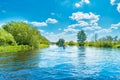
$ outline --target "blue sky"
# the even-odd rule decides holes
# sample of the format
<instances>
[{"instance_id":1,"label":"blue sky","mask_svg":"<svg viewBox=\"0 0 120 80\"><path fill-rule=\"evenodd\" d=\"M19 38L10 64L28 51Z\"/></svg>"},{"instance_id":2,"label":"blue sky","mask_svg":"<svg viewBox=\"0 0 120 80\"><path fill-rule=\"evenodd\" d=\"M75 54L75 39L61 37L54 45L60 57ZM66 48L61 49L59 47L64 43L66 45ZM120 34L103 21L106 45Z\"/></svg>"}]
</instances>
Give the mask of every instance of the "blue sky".
<instances>
[{"instance_id":1,"label":"blue sky","mask_svg":"<svg viewBox=\"0 0 120 80\"><path fill-rule=\"evenodd\" d=\"M120 32L120 0L0 0L0 26L6 23L6 22L15 21L23 21L32 25L38 28L38 29L41 33L43 35L51 41L56 41L60 38L64 38L67 41L73 40L76 41L77 39L77 37L76 36L78 31L83 29L86 33L88 37L88 40L92 40L94 36L95 33L98 34L98 37L107 36L105 35L119 36Z\"/></svg>"}]
</instances>

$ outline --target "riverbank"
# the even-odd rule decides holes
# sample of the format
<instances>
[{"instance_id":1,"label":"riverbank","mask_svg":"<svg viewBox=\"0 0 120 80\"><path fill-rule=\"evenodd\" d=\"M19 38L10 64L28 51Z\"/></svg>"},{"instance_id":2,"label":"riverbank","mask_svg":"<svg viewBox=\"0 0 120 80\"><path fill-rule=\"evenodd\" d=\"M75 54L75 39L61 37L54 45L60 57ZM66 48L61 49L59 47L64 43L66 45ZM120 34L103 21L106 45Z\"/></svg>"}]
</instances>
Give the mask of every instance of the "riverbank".
<instances>
[{"instance_id":1,"label":"riverbank","mask_svg":"<svg viewBox=\"0 0 120 80\"><path fill-rule=\"evenodd\" d=\"M84 47L90 47L103 48L120 48L120 43L108 42L103 42L98 41L94 42L86 42L84 43ZM67 45L70 46L78 46L80 45L76 42L71 41L69 42L65 42L66 47Z\"/></svg>"},{"instance_id":2,"label":"riverbank","mask_svg":"<svg viewBox=\"0 0 120 80\"><path fill-rule=\"evenodd\" d=\"M29 45L18 45L14 46L0 46L0 53L7 53L18 52L22 52L36 49L36 48L28 46ZM39 49L41 49L49 47L49 45L47 44L40 44L39 47Z\"/></svg>"}]
</instances>

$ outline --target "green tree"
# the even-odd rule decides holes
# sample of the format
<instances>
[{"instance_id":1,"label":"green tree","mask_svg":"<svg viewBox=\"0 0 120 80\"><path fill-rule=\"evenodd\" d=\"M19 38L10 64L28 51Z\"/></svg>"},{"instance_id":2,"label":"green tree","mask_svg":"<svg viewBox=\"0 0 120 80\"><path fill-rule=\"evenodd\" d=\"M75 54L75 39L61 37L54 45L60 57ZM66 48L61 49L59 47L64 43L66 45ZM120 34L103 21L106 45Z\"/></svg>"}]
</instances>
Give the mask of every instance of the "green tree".
<instances>
[{"instance_id":1,"label":"green tree","mask_svg":"<svg viewBox=\"0 0 120 80\"><path fill-rule=\"evenodd\" d=\"M9 33L4 30L5 29L0 29L0 46L12 45L16 45L16 41L15 41L13 36Z\"/></svg>"},{"instance_id":2,"label":"green tree","mask_svg":"<svg viewBox=\"0 0 120 80\"><path fill-rule=\"evenodd\" d=\"M26 23L22 22L12 22L8 23L4 25L3 24L3 29L4 29L8 32L12 34L15 39L15 41L16 41L18 45L28 45L32 47L36 47L35 48L39 47L40 42L42 41L42 42L46 41L46 42L49 40L44 40L46 39L42 36L41 35L39 31L37 29L30 25Z\"/></svg>"},{"instance_id":3,"label":"green tree","mask_svg":"<svg viewBox=\"0 0 120 80\"><path fill-rule=\"evenodd\" d=\"M77 39L79 46L84 46L84 43L86 39L86 35L84 31L82 30L78 32L77 37L78 41Z\"/></svg>"},{"instance_id":4,"label":"green tree","mask_svg":"<svg viewBox=\"0 0 120 80\"><path fill-rule=\"evenodd\" d=\"M59 47L63 47L65 42L65 40L61 38L61 39L58 40L57 44Z\"/></svg>"}]
</instances>

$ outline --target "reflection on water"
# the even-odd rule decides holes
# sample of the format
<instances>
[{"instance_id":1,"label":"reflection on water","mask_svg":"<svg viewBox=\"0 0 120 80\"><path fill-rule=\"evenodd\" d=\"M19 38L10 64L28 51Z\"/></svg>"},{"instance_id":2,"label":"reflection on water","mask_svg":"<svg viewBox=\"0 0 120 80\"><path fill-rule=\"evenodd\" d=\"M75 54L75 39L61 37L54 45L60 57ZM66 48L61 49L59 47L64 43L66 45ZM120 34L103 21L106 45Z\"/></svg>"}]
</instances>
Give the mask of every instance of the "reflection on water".
<instances>
[{"instance_id":1,"label":"reflection on water","mask_svg":"<svg viewBox=\"0 0 120 80\"><path fill-rule=\"evenodd\" d=\"M101 48L79 47L79 48L74 46L72 47L67 46L66 49L60 48L54 45L49 46L51 47L41 50L31 51L27 52L19 53L0 54L0 80L119 80L120 78L120 54L120 50L107 48L99 49Z\"/></svg>"}]
</instances>

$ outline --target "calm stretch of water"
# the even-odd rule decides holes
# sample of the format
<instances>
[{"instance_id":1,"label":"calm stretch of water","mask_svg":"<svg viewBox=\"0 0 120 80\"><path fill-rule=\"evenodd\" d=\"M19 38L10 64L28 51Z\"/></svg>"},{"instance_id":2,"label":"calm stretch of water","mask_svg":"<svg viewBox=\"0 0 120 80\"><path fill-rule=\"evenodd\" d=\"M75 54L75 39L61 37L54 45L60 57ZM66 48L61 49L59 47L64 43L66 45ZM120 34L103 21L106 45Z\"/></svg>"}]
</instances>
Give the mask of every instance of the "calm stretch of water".
<instances>
[{"instance_id":1,"label":"calm stretch of water","mask_svg":"<svg viewBox=\"0 0 120 80\"><path fill-rule=\"evenodd\" d=\"M65 50L63 48L59 48L55 46L50 46L49 48L41 50L32 51L24 53L20 53L14 54L16 53L4 54L0 54L0 80L120 80L120 50L114 49L110 49L105 48L103 49L86 47L88 48L67 47Z\"/></svg>"}]
</instances>

